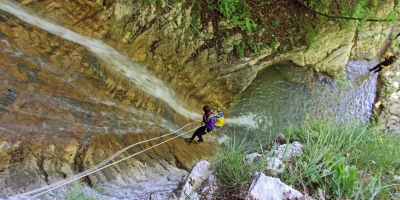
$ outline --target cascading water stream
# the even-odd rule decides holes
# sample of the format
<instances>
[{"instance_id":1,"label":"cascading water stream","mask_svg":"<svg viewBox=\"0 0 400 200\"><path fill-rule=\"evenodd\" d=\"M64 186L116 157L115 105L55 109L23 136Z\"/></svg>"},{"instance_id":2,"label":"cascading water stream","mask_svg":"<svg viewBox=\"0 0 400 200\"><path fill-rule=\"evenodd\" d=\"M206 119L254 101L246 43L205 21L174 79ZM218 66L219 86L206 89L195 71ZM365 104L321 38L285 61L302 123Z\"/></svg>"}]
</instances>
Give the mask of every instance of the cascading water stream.
<instances>
[{"instance_id":1,"label":"cascading water stream","mask_svg":"<svg viewBox=\"0 0 400 200\"><path fill-rule=\"evenodd\" d=\"M22 7L14 3L4 0L0 0L0 9L14 15L20 19L30 24L38 27L51 33L84 46L91 51L96 54L106 62L115 67L115 70L127 77L135 83L137 87L142 89L142 90L155 97L161 99L165 102L178 113L180 113L185 116L192 119L197 119L201 118L201 115L190 111L181 106L176 100L174 93L168 88L164 82L149 73L148 71L138 64L133 62L103 42L98 40L87 38L70 30L52 23L36 16Z\"/></svg>"},{"instance_id":2,"label":"cascading water stream","mask_svg":"<svg viewBox=\"0 0 400 200\"><path fill-rule=\"evenodd\" d=\"M126 133L139 133L143 132L140 127L146 127L147 130L172 130L173 124L166 120L149 112L143 111L128 105L121 105L109 99L105 96L99 97L92 96L91 92L95 87L87 82L84 86L80 84L73 83L63 79L71 79L71 75L69 78L62 78L59 83L53 83L51 84L62 85L69 84L77 92L81 93L82 97L95 104L100 105L102 112L98 113L91 109L92 105L87 104L87 107L83 102L78 102L70 97L62 95L55 96L51 93L36 93L27 91L25 85L16 81L7 85L17 89L20 94L26 98L32 99L32 104L42 104L42 110L47 110L47 112L30 112L29 110L10 107L6 107L0 104L0 109L11 112L17 115L44 119L45 121L39 124L32 121L23 122L28 125L22 128L14 121L9 123L3 122L0 129L12 135L23 135L22 133L35 132L50 133L65 135L74 132L79 132L82 127L90 128L92 135L103 133L113 133L119 135ZM41 70L54 77L58 77L63 73L67 74L62 68L51 66L37 58L33 58L26 54L21 50L9 43L6 39L0 41L4 44L0 46L0 54L16 60L27 60L34 63L40 63ZM56 110L65 113L76 113L76 115L89 116L98 118L98 123L94 124L84 123L86 121L69 123L62 119L62 114L55 111ZM127 120L118 114L125 112L129 117ZM15 65L10 63L2 66L5 68ZM14 94L12 90L9 94L12 98ZM4 77L1 79L7 79L10 77ZM15 133L20 131L20 134Z\"/></svg>"},{"instance_id":3,"label":"cascading water stream","mask_svg":"<svg viewBox=\"0 0 400 200\"><path fill-rule=\"evenodd\" d=\"M79 175L89 173L113 160L126 157L133 152L139 152L152 143L139 145L122 153L120 149L152 137L159 140L159 135L178 130L170 118L137 108L130 102L125 102L112 98L110 94L88 75L74 67L62 63L50 54L42 54L32 47L30 41L20 43L11 37L15 32L4 34L0 31L0 57L5 59L0 60L0 92L0 109L1 131L0 153L10 151L11 161L6 164L14 165L0 174L0 184L8 185L0 190L1 194L17 194L21 191L35 191L44 185L59 184ZM198 120L202 116L187 110L175 100L174 94L165 84L139 65L132 62L101 41L86 38L65 28L57 26L35 16L16 4L0 0L0 9L15 15L20 19L61 37L84 46L111 66L113 70L126 77L138 88L157 98L157 103L165 104L186 117ZM186 154L186 150L193 152L193 148L179 149L186 143L182 140L176 140L160 146L155 150L137 158L130 159L122 163L92 175L97 183L109 184L116 187L127 184L132 186L127 190L139 196L149 194L141 188L143 184L157 185L155 190L170 191L185 172L175 166L174 162L182 163L174 157L175 152ZM39 34L22 25L19 33ZM82 52L83 56L92 56L80 48L72 47L78 52ZM165 142L183 136L181 132L172 138L166 138ZM69 41L61 44L57 44L57 48L68 47ZM106 176L121 177L104 180ZM202 151L214 151L213 147ZM58 38L53 39L48 39L57 42ZM1 24L7 28L9 24ZM139 101L147 101L145 97Z\"/></svg>"},{"instance_id":4,"label":"cascading water stream","mask_svg":"<svg viewBox=\"0 0 400 200\"><path fill-rule=\"evenodd\" d=\"M52 92L31 92L28 88L36 84L30 84L23 81L14 80L13 74L6 73L22 63L39 63L41 73L45 73L48 77L60 77L51 84L55 85L60 85L60 89L65 87L65 85L69 85L67 79L73 78L62 67L54 66L44 62L39 58L31 57L12 43L11 39L3 36L0 42L0 56L7 59L12 62L6 62L0 61L1 70L5 73L0 74L0 82L7 82L6 87L13 89L2 94L3 96L9 94L17 100L22 96L28 97L33 102L32 105L39 105L44 112L33 112L26 108L15 106L6 107L0 101L0 111L6 111L0 114L8 115L0 126L1 136L3 138L8 135L11 138L16 139L22 135L27 135L22 141L38 142L51 143L55 143L59 146L70 142L70 138L74 138L75 133L85 132L90 132L90 135L95 137L104 134L123 135L135 133L143 133L152 137L158 142L162 141L157 134L159 132L176 131L169 134L174 134L173 138L166 138L164 142L168 141L181 136L175 135L178 131L173 123L150 112L143 111L129 105L124 105L119 102L109 98L105 95L92 94L96 88L87 79L83 78L84 85L75 83L70 85L74 92L79 94L80 99L84 99L85 101L73 99L68 92L56 95ZM91 168L59 181L50 185L29 191L31 195L43 191L74 181L79 177L84 177L88 174L95 172L118 157L132 146L132 144L114 154ZM98 119L90 122L90 120L79 122L69 122L62 113L76 113L72 115L90 116ZM29 116L29 120L18 122L8 119L14 116ZM10 198L20 199L22 197L18 195ZM25 128L20 128L21 124L25 124ZM40 182L40 178L33 182ZM95 106L100 109L91 109ZM46 83L41 87L46 88ZM44 140L40 141L43 136ZM8 38L11 42L7 42ZM143 141L139 143L147 143Z\"/></svg>"}]
</instances>

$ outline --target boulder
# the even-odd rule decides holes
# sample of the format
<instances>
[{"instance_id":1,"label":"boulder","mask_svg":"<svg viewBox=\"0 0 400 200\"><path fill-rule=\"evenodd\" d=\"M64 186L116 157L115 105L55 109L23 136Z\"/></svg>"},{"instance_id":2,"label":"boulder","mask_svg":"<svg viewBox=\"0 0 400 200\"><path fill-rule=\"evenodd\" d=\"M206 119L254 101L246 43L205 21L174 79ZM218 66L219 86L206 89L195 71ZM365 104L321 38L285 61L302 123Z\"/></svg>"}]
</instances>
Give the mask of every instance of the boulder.
<instances>
[{"instance_id":1,"label":"boulder","mask_svg":"<svg viewBox=\"0 0 400 200\"><path fill-rule=\"evenodd\" d=\"M181 192L179 196L180 196L179 199L189 199L193 200L196 199L200 199L202 195L203 196L212 197L212 196L216 189L217 188L216 179L214 175L212 175L211 165L208 161L203 160L199 162L193 167L193 168L191 172L187 177L185 181L185 183Z\"/></svg>"},{"instance_id":2,"label":"boulder","mask_svg":"<svg viewBox=\"0 0 400 200\"><path fill-rule=\"evenodd\" d=\"M290 199L301 199L304 195L282 182L277 178L269 177L260 172L256 172L254 176L253 180L250 186L248 195L246 200L269 200Z\"/></svg>"},{"instance_id":3,"label":"boulder","mask_svg":"<svg viewBox=\"0 0 400 200\"><path fill-rule=\"evenodd\" d=\"M281 145L276 149L274 149L269 152L269 156L275 156L282 159L288 159L294 157L300 157L302 152L303 145L296 141L291 144L285 144Z\"/></svg>"}]
</instances>

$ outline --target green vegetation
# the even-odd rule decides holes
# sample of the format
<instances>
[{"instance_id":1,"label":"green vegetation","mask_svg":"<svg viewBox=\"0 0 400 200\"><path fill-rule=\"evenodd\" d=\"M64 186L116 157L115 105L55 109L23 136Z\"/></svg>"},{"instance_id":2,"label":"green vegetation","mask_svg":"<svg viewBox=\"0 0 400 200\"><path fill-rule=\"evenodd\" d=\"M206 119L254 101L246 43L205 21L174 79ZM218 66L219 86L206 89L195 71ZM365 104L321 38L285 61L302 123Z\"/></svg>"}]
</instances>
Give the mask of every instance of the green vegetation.
<instances>
[{"instance_id":1,"label":"green vegetation","mask_svg":"<svg viewBox=\"0 0 400 200\"><path fill-rule=\"evenodd\" d=\"M244 43L240 43L238 44L234 44L235 50L236 51L236 55L240 58L245 56L244 50L246 46Z\"/></svg>"},{"instance_id":2,"label":"green vegetation","mask_svg":"<svg viewBox=\"0 0 400 200\"><path fill-rule=\"evenodd\" d=\"M229 32L233 35L241 31L243 38L241 43L247 43L243 52L248 53L256 53L268 46L274 48L280 43L278 50L282 52L294 50L299 47L306 46L310 47L315 43L316 37L320 34L324 27L333 22L339 23L341 28L359 31L363 31L363 25L369 19L380 19L376 15L377 11L382 10L381 4L386 2L379 2L376 0L356 0L352 1L342 0L335 1L323 0L298 0L312 10L305 9L302 5L291 1L280 1L276 0L262 1L238 0L208 0L204 1L194 0L187 1L192 7L191 18L192 16L192 24L197 31L190 31L197 36L201 36L200 32L210 20L215 25L222 21L227 22L231 28L218 30L215 34L217 36L225 35L225 32ZM400 2L396 1L395 8L382 20L389 20L394 23L399 17L400 9ZM239 58L244 55L240 46L236 54ZM318 14L312 11L313 10L325 15ZM323 15L336 16L332 18ZM343 19L342 17L352 18L354 19ZM268 44L256 46L253 44ZM221 44L223 39L218 39ZM360 20L354 20L355 17Z\"/></svg>"},{"instance_id":3,"label":"green vegetation","mask_svg":"<svg viewBox=\"0 0 400 200\"><path fill-rule=\"evenodd\" d=\"M78 181L76 181L68 185L66 193L62 195L64 200L94 200L98 198L96 198L86 194L84 194L83 189L84 186L82 182Z\"/></svg>"},{"instance_id":4,"label":"green vegetation","mask_svg":"<svg viewBox=\"0 0 400 200\"><path fill-rule=\"evenodd\" d=\"M232 18L235 13L237 9L236 9L240 1L238 0L218 0L218 10L225 18L230 19Z\"/></svg>"},{"instance_id":5,"label":"green vegetation","mask_svg":"<svg viewBox=\"0 0 400 200\"><path fill-rule=\"evenodd\" d=\"M334 77L337 83L338 87L340 90L344 90L345 89L344 86L346 86L348 88L352 88L353 86L353 85L350 80L347 79L345 75L341 74L343 75L337 75Z\"/></svg>"},{"instance_id":6,"label":"green vegetation","mask_svg":"<svg viewBox=\"0 0 400 200\"><path fill-rule=\"evenodd\" d=\"M185 23L180 27L187 34L191 34L199 38L202 36L202 32L208 27L210 21L213 26L214 36L213 40L222 44L223 38L228 32L231 36L241 33L242 37L242 41L238 41L241 46L235 45L236 51L232 52L239 58L247 54L256 53L266 47L270 47L282 52L295 50L300 47L312 47L324 27L334 24L339 24L342 29L348 29L352 31L363 31L363 25L370 19L379 19L392 21L394 23L399 19L400 7L400 2L396 0L394 7L386 17L376 16L377 11L381 11L383 4L389 4L389 0L384 0L380 2L376 0L356 0L352 1L342 0L333 1L327 0L297 0L300 2L309 8L309 9L294 1L268 0L269 1L235 0L190 0L186 1L178 0L163 0L161 4L167 4L169 8L177 6L179 1L184 9L191 8L190 16L190 24ZM159 4L162 1L148 0L142 0L138 2ZM128 3L133 1L123 0L117 0L121 3ZM216 28L223 21L224 28ZM235 56L230 57L234 60ZM329 17L323 15L335 16ZM352 19L343 19L347 17Z\"/></svg>"},{"instance_id":7,"label":"green vegetation","mask_svg":"<svg viewBox=\"0 0 400 200\"><path fill-rule=\"evenodd\" d=\"M250 6L245 2L240 0L218 0L217 3L218 7L218 11L227 19L232 20L233 22L234 27L238 27L243 31L251 31L256 30L257 26L257 25L251 18L250 10Z\"/></svg>"},{"instance_id":8,"label":"green vegetation","mask_svg":"<svg viewBox=\"0 0 400 200\"><path fill-rule=\"evenodd\" d=\"M303 20L301 24L301 33L305 35L305 39L307 46L311 47L315 43L317 36L321 33L321 29L312 24L312 22L309 22L305 20Z\"/></svg>"},{"instance_id":9,"label":"green vegetation","mask_svg":"<svg viewBox=\"0 0 400 200\"><path fill-rule=\"evenodd\" d=\"M379 2L379 5L377 0L356 0L352 1L342 0L335 1L321 0L311 0L307 1L301 1L316 11L330 16L343 17L354 18L361 19L358 27L360 28L362 24L366 21L370 19L377 20L388 20L394 23L399 19L400 3L395 1L395 8L391 10L390 14L385 17L376 16L376 12L382 8L378 6L385 2ZM325 18L325 20L336 20L344 27L353 27L354 20L335 18Z\"/></svg>"},{"instance_id":10,"label":"green vegetation","mask_svg":"<svg viewBox=\"0 0 400 200\"><path fill-rule=\"evenodd\" d=\"M276 49L278 44L278 38L275 37L273 41L269 42L268 46L271 48Z\"/></svg>"},{"instance_id":11,"label":"green vegetation","mask_svg":"<svg viewBox=\"0 0 400 200\"><path fill-rule=\"evenodd\" d=\"M250 48L251 49L255 52L258 52L266 46L263 44L256 44L253 39L254 38L249 38L248 40L248 44Z\"/></svg>"},{"instance_id":12,"label":"green vegetation","mask_svg":"<svg viewBox=\"0 0 400 200\"><path fill-rule=\"evenodd\" d=\"M285 183L304 193L317 198L319 194L318 190L322 190L326 199L394 199L399 197L400 183L394 180L393 175L400 175L400 138L385 134L372 127L350 123L339 125L324 120L316 120L312 122L304 122L300 127L288 126L283 131L288 141L297 140L304 145L302 156L285 161L287 167L284 173L278 176ZM230 192L240 190L247 184L249 184L255 171L262 171L266 167L262 160L252 167L242 162L243 156L250 152L264 153L261 143L258 148L245 146L246 142L233 141L220 151L220 161L217 165L217 172L225 192ZM276 176L276 175L264 170L265 175Z\"/></svg>"},{"instance_id":13,"label":"green vegetation","mask_svg":"<svg viewBox=\"0 0 400 200\"><path fill-rule=\"evenodd\" d=\"M239 141L235 138L227 142L227 144L219 149L219 156L218 160L220 160L217 164L217 172L216 176L221 182L223 186L222 189L224 193L230 193L235 192L242 190L246 190L249 183L253 179L254 172L259 171L263 171L265 167L265 163L261 162L257 162L253 165L248 164L243 162L243 158L248 154L253 153L254 147L250 146L248 142L244 139Z\"/></svg>"},{"instance_id":14,"label":"green vegetation","mask_svg":"<svg viewBox=\"0 0 400 200\"><path fill-rule=\"evenodd\" d=\"M345 124L340 126L324 121L316 121L312 123L305 123L299 128L293 127L289 127L286 131L287 136L300 138L300 142L306 147L301 158L296 160L292 160L292 170L284 173L281 178L289 184L294 184L298 188L306 187L310 192L322 188L327 196L336 197L342 199L363 199L372 197L383 198L392 198L391 195L400 192L400 184L393 182L393 176L396 171L400 170L400 140L394 136L384 134L377 130L361 125Z\"/></svg>"}]
</instances>

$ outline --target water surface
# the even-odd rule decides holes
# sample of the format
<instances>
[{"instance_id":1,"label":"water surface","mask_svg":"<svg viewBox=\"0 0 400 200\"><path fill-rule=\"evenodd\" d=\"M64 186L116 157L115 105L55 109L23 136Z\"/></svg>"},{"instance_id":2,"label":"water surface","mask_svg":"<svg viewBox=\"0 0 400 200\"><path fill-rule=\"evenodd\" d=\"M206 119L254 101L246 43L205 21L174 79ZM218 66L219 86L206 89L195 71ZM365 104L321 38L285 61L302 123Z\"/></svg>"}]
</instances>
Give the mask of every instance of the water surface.
<instances>
[{"instance_id":1,"label":"water surface","mask_svg":"<svg viewBox=\"0 0 400 200\"><path fill-rule=\"evenodd\" d=\"M316 118L331 119L338 123L353 120L363 122L367 122L371 116L372 105L375 99L377 80L377 74L373 74L368 72L369 63L364 61L350 61L346 67L344 76L334 79L326 75L320 74L292 65L278 65L272 66L260 72L250 85L239 95L231 105L231 110L230 117L236 119L230 121L222 132L227 135L237 134L242 135L248 134L265 136L274 135L283 127L290 123L298 125L302 123L306 118Z\"/></svg>"}]
</instances>

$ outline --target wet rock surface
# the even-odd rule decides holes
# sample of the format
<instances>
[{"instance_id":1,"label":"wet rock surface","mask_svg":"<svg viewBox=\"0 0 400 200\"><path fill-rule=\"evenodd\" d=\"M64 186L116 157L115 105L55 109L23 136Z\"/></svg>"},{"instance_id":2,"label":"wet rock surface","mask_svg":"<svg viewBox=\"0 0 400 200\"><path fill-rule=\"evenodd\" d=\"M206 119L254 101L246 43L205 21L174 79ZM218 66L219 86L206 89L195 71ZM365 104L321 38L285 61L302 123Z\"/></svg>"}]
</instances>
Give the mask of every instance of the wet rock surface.
<instances>
[{"instance_id":1,"label":"wet rock surface","mask_svg":"<svg viewBox=\"0 0 400 200\"><path fill-rule=\"evenodd\" d=\"M163 105L128 84L127 79L106 68L105 64L89 52L75 44L53 36L39 29L33 28L7 15L2 17L9 19L0 22L1 39L0 44L0 92L0 133L1 142L0 147L0 194L7 196L24 193L67 178L92 167L123 148L135 143L169 133L176 128L157 115L163 113ZM187 172L181 169L189 170L197 160L214 154L214 146L206 141L200 146L185 143L182 136L150 151L82 179L87 184L96 188L108 184L134 191L142 191L146 196L150 191L126 186L140 183L153 185L157 183L159 187L156 192L170 192ZM131 149L117 157L113 161L126 157L172 137L165 138L142 144ZM128 95L134 91L135 95ZM191 129L187 128L180 133ZM173 116L174 112L167 115ZM124 194L119 194L122 199Z\"/></svg>"},{"instance_id":2,"label":"wet rock surface","mask_svg":"<svg viewBox=\"0 0 400 200\"><path fill-rule=\"evenodd\" d=\"M351 24L349 29L340 28L339 24L331 22L322 29L311 48L301 47L292 52L278 52L278 47L274 48L267 47L258 52L241 59L230 59L233 55L233 43L240 43L244 38L240 33L227 37L226 42L220 45L216 40L217 28L224 29L223 22L216 24L212 21L205 26L198 29L200 37L186 32L191 26L191 13L193 8L183 3L176 3L173 7L162 1L157 4L143 4L139 2L101 1L92 2L76 1L66 4L63 0L30 2L19 0L23 5L32 10L41 17L52 20L85 36L106 41L110 45L124 54L144 64L153 73L171 85L178 93L181 99L191 105L195 105L197 100L217 106L225 110L234 97L249 85L259 71L275 63L286 62L292 62L300 66L309 66L317 71L326 72L332 75L343 73L345 65L353 57L360 59L372 59L377 53L391 31L389 23L367 23L363 34L355 35L357 24ZM390 3L386 3L379 16L387 14L389 8L394 6ZM41 49L54 49L41 47Z\"/></svg>"},{"instance_id":3,"label":"wet rock surface","mask_svg":"<svg viewBox=\"0 0 400 200\"><path fill-rule=\"evenodd\" d=\"M184 124L189 121L184 117L165 108L162 102L135 87L129 79L86 49L77 44L53 35L19 20L1 10L0 15L0 139L0 195L13 195L32 190L44 185L53 183L90 168L126 146L171 132L171 125L163 119L168 117L178 124ZM191 19L186 17L191 10L180 5L170 9L162 3L161 7L151 4L144 6L123 4L119 1L33 1L18 0L25 6L41 17L51 20L88 37L102 40L120 52L141 63L152 73L170 85L177 93L178 100L185 103L189 109L195 110L200 103L208 103L226 110L236 95L249 85L259 71L277 62L293 62L301 66L311 66L317 70L332 73L341 72L352 54L362 55L363 50L372 55L386 38L376 38L372 47L364 48L358 47L357 53L352 52L353 44L359 44L363 36L354 41L355 33L342 31L336 25L326 29L318 43L319 49L300 47L299 51L282 54L266 60L268 56L276 53L276 49L267 48L254 55L231 62L232 46L211 43L215 27L211 24L201 32L204 37L197 38L192 35L182 34L181 25L189 26ZM147 184L155 184L158 176L166 186L157 191L170 191L173 185L185 172L176 168L189 170L200 159L214 155L215 147L211 142L205 142L200 145L188 144L179 138L122 163L85 178L84 182L92 186L111 184L107 187L112 191L113 185L122 188L148 180ZM125 157L158 143L154 141L135 147L116 158ZM369 37L388 31L389 25L378 27L371 25ZM235 35L228 39L237 42L242 40L242 35Z\"/></svg>"},{"instance_id":4,"label":"wet rock surface","mask_svg":"<svg viewBox=\"0 0 400 200\"><path fill-rule=\"evenodd\" d=\"M379 88L377 94L378 94L373 109L375 112L374 120L378 121L381 128L384 132L400 136L400 129L399 125L400 121L400 109L399 105L400 101L400 66L398 61L387 68L383 69L379 74L379 76L375 74L380 82ZM388 48L381 51L384 53L387 52L398 52L399 50L398 43L400 40L398 37L394 40L388 41ZM394 30L394 32L400 31L400 30L397 26Z\"/></svg>"}]
</instances>

